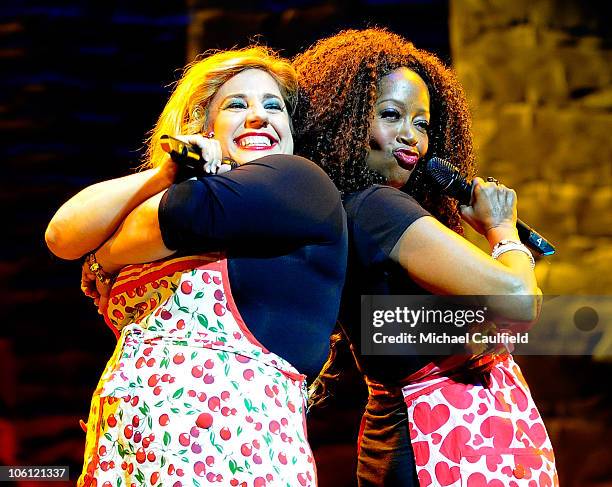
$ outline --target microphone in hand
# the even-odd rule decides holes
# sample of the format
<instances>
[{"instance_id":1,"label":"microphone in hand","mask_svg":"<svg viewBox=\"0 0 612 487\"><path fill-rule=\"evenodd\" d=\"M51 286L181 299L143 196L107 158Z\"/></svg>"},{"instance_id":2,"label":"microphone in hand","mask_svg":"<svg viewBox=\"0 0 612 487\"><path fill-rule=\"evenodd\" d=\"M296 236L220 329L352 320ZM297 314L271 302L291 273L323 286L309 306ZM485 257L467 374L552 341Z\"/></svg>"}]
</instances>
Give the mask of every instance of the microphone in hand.
<instances>
[{"instance_id":1,"label":"microphone in hand","mask_svg":"<svg viewBox=\"0 0 612 487\"><path fill-rule=\"evenodd\" d=\"M472 184L465 179L454 166L447 161L437 157L431 157L426 164L426 173L439 188L441 192L449 196L458 200L461 205L469 205L471 201L472 189ZM516 224L519 237L522 243L523 243L540 255L551 255L555 253L555 249L553 245L533 229L519 219Z\"/></svg>"},{"instance_id":2,"label":"microphone in hand","mask_svg":"<svg viewBox=\"0 0 612 487\"><path fill-rule=\"evenodd\" d=\"M210 176L214 174L205 171L204 167L207 161L202 156L201 152L198 147L184 142L168 135L162 135L160 141L162 149L169 154L172 159L178 166L180 175L177 179L182 180L197 177ZM223 158L221 164L226 165L233 169L237 168L240 164L228 158Z\"/></svg>"}]
</instances>

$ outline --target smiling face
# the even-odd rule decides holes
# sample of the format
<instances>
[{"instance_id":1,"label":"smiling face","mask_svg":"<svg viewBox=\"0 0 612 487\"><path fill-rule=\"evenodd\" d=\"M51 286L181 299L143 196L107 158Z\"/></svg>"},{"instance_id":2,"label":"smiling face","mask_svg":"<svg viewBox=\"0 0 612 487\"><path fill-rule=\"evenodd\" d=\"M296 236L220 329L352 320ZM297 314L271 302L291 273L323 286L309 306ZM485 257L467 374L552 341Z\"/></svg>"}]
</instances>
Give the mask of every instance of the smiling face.
<instances>
[{"instance_id":1,"label":"smiling face","mask_svg":"<svg viewBox=\"0 0 612 487\"><path fill-rule=\"evenodd\" d=\"M237 74L222 85L210 102L207 129L213 131L221 145L223 157L228 157L241 165L269 154L293 154L293 142L287 109L277 84L273 77L265 71L257 69L247 69Z\"/></svg>"},{"instance_id":2,"label":"smiling face","mask_svg":"<svg viewBox=\"0 0 612 487\"><path fill-rule=\"evenodd\" d=\"M368 166L386 178L389 185L400 188L407 182L418 160L425 155L428 149L428 134L430 101L428 88L422 78L412 70L404 67L395 70L381 79L376 100L371 128L370 149L367 160Z\"/></svg>"}]
</instances>

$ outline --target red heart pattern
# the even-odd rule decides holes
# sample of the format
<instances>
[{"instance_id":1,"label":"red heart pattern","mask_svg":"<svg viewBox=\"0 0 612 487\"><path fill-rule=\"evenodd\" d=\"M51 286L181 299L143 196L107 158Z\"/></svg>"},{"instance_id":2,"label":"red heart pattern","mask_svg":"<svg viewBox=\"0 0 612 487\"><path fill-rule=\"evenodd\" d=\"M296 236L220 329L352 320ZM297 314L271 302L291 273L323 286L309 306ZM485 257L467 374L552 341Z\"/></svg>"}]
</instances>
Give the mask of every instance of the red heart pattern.
<instances>
[{"instance_id":1,"label":"red heart pattern","mask_svg":"<svg viewBox=\"0 0 612 487\"><path fill-rule=\"evenodd\" d=\"M442 388L441 392L449 404L457 409L466 409L471 406L473 402L473 398L468 387L472 388L471 384L467 387L463 384L454 384L447 387Z\"/></svg>"},{"instance_id":2,"label":"red heart pattern","mask_svg":"<svg viewBox=\"0 0 612 487\"><path fill-rule=\"evenodd\" d=\"M423 469L418 472L419 486L422 487L427 487L432 484L432 479L430 474L427 470Z\"/></svg>"},{"instance_id":3,"label":"red heart pattern","mask_svg":"<svg viewBox=\"0 0 612 487\"><path fill-rule=\"evenodd\" d=\"M410 431L420 487L432 485L441 486L495 487L527 485L552 487L558 485L552 447L543 423L519 368L510 355L506 360L498 362L493 366L489 388L479 384L465 384L451 380L427 379L417 385L411 384L405 388L405 392L410 398L407 404Z\"/></svg>"},{"instance_id":4,"label":"red heart pattern","mask_svg":"<svg viewBox=\"0 0 612 487\"><path fill-rule=\"evenodd\" d=\"M429 404L425 402L421 402L414 407L413 417L416 428L426 434L429 434L437 430L447 422L450 415L450 411L448 406L444 404L439 404L431 408Z\"/></svg>"},{"instance_id":5,"label":"red heart pattern","mask_svg":"<svg viewBox=\"0 0 612 487\"><path fill-rule=\"evenodd\" d=\"M527 395L518 387L516 387L511 390L511 397L512 401L516 404L520 411L526 411L528 406L528 402ZM529 419L535 419L534 417Z\"/></svg>"},{"instance_id":6,"label":"red heart pattern","mask_svg":"<svg viewBox=\"0 0 612 487\"><path fill-rule=\"evenodd\" d=\"M504 483L496 479L488 481L484 474L477 472L479 473L474 473L469 476L467 482L467 487L504 487Z\"/></svg>"},{"instance_id":7,"label":"red heart pattern","mask_svg":"<svg viewBox=\"0 0 612 487\"><path fill-rule=\"evenodd\" d=\"M413 449L417 466L423 466L427 464L430 456L429 451L429 447L428 443L424 441L419 441L421 442L416 442L412 444Z\"/></svg>"},{"instance_id":8,"label":"red heart pattern","mask_svg":"<svg viewBox=\"0 0 612 487\"><path fill-rule=\"evenodd\" d=\"M448 462L438 462L435 467L435 475L437 480L441 486L449 486L451 485L460 479L460 470L458 466L449 467Z\"/></svg>"},{"instance_id":9,"label":"red heart pattern","mask_svg":"<svg viewBox=\"0 0 612 487\"><path fill-rule=\"evenodd\" d=\"M494 405L496 410L503 412L508 412L511 410L511 406L507 403L504 397L504 395L501 391L497 391L494 395L495 400L494 401Z\"/></svg>"},{"instance_id":10,"label":"red heart pattern","mask_svg":"<svg viewBox=\"0 0 612 487\"><path fill-rule=\"evenodd\" d=\"M491 472L496 472L499 464L501 464L503 460L501 455L486 455L486 461L487 469Z\"/></svg>"},{"instance_id":11,"label":"red heart pattern","mask_svg":"<svg viewBox=\"0 0 612 487\"><path fill-rule=\"evenodd\" d=\"M553 482L549 475L545 472L541 472L539 478L539 487L552 487L553 483Z\"/></svg>"},{"instance_id":12,"label":"red heart pattern","mask_svg":"<svg viewBox=\"0 0 612 487\"><path fill-rule=\"evenodd\" d=\"M535 423L530 427L524 420L520 419L517 422L517 426L530 438L534 445L538 448L543 445L543 444L548 438L545 428L543 423Z\"/></svg>"},{"instance_id":13,"label":"red heart pattern","mask_svg":"<svg viewBox=\"0 0 612 487\"><path fill-rule=\"evenodd\" d=\"M502 418L495 416L490 416L483 421L480 427L480 433L486 438L493 438L493 446L496 448L508 448L513 440L513 426L511 420L507 418Z\"/></svg>"},{"instance_id":14,"label":"red heart pattern","mask_svg":"<svg viewBox=\"0 0 612 487\"><path fill-rule=\"evenodd\" d=\"M410 439L413 440L418 436L418 434L417 432L414 428L414 426L413 422L409 422L409 431Z\"/></svg>"},{"instance_id":15,"label":"red heart pattern","mask_svg":"<svg viewBox=\"0 0 612 487\"><path fill-rule=\"evenodd\" d=\"M457 426L447 434L440 448L440 453L449 459L458 464L468 440L472 437L470 432L465 426Z\"/></svg>"}]
</instances>

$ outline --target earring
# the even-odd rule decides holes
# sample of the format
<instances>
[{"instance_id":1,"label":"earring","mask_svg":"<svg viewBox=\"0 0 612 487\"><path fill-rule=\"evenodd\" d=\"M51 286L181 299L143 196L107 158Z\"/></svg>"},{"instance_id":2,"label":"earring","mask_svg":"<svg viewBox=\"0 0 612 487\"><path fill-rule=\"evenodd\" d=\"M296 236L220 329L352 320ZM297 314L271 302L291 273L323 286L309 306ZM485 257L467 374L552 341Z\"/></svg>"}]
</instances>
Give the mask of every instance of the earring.
<instances>
[{"instance_id":1,"label":"earring","mask_svg":"<svg viewBox=\"0 0 612 487\"><path fill-rule=\"evenodd\" d=\"M192 118L195 120L200 120L202 117L203 112L202 107L198 106L199 107L194 108L192 112Z\"/></svg>"},{"instance_id":2,"label":"earring","mask_svg":"<svg viewBox=\"0 0 612 487\"><path fill-rule=\"evenodd\" d=\"M210 139L214 138L215 134L214 135L214 131L211 130L208 134L205 135L205 137Z\"/></svg>"}]
</instances>

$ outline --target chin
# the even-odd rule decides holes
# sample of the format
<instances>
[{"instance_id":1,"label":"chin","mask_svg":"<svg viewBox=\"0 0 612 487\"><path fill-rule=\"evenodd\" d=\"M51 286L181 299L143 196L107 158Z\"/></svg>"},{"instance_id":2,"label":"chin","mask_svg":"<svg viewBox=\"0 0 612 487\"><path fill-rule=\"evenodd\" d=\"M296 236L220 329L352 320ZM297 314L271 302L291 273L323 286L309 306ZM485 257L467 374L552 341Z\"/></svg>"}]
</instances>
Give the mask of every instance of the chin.
<instances>
[{"instance_id":1,"label":"chin","mask_svg":"<svg viewBox=\"0 0 612 487\"><path fill-rule=\"evenodd\" d=\"M395 188L401 188L405 185L408 180L407 178L403 179L391 179L387 180L387 185L392 187Z\"/></svg>"},{"instance_id":2,"label":"chin","mask_svg":"<svg viewBox=\"0 0 612 487\"><path fill-rule=\"evenodd\" d=\"M275 154L279 154L280 152L276 150L272 150L268 151L259 150L259 151L246 152L246 151L242 152L234 157L233 158L234 161L241 165L250 162L254 161L266 156Z\"/></svg>"},{"instance_id":3,"label":"chin","mask_svg":"<svg viewBox=\"0 0 612 487\"><path fill-rule=\"evenodd\" d=\"M398 166L397 169L390 174L387 180L387 185L398 188L403 187L407 183L411 176L413 171L409 171Z\"/></svg>"},{"instance_id":4,"label":"chin","mask_svg":"<svg viewBox=\"0 0 612 487\"><path fill-rule=\"evenodd\" d=\"M231 159L240 165L242 165L246 163L251 162L263 156L259 155L249 155L241 154L239 155L235 155L230 157Z\"/></svg>"}]
</instances>

